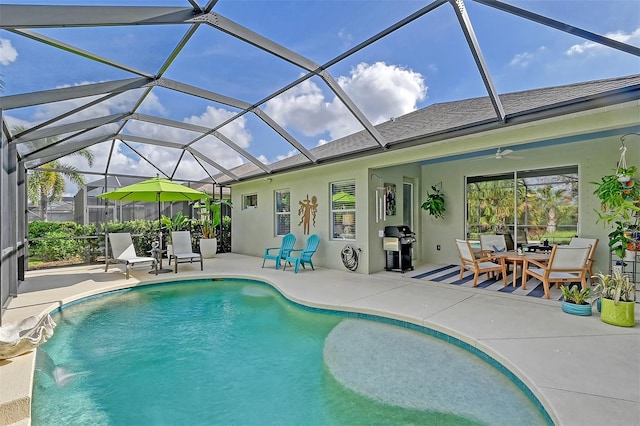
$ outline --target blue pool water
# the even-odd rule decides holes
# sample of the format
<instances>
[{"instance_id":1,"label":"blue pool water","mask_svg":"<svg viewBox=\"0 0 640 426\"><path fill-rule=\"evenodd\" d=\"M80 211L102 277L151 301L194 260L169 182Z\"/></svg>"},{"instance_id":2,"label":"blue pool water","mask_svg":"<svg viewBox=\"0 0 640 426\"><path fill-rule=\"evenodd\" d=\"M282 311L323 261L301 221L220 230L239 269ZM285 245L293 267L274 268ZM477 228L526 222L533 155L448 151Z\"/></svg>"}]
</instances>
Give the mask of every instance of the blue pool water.
<instances>
[{"instance_id":1,"label":"blue pool water","mask_svg":"<svg viewBox=\"0 0 640 426\"><path fill-rule=\"evenodd\" d=\"M114 293L72 304L52 315L58 326L52 339L43 346L44 352L38 356L33 393L32 421L33 425L228 425L410 425L548 424L548 420L514 383L484 361L458 347L428 335L394 325L303 309L289 302L267 285L245 280L199 280L138 288Z\"/></svg>"}]
</instances>

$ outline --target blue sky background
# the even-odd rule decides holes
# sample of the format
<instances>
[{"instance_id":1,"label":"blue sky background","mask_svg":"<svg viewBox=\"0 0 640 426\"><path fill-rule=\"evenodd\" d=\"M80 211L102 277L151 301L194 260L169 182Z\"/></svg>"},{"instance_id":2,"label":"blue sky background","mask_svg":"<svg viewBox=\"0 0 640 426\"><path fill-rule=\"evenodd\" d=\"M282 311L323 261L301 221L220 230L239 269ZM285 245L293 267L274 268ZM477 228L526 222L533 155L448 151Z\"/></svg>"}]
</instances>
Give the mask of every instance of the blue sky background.
<instances>
[{"instance_id":1,"label":"blue sky background","mask_svg":"<svg viewBox=\"0 0 640 426\"><path fill-rule=\"evenodd\" d=\"M432 104L487 95L451 5L444 5L328 69L331 74L374 125ZM639 58L505 13L467 0L465 5L498 93L504 93L640 73ZM214 11L321 65L430 3L416 0L292 1L252 0L219 0ZM303 70L203 24L163 76L253 104L302 75ZM0 31L0 63L5 95L37 91L66 86L136 77L133 75L5 31ZM261 107L308 149L359 130L361 126L352 118L321 79L315 77ZM188 26L43 29L34 30L91 52L154 74L184 34ZM508 1L507 3L640 47L640 4L635 0L579 1L575 0ZM235 113L234 108L199 100L169 90L155 89L140 111L211 127ZM222 129L222 133L267 163L298 152L258 119L250 115ZM83 102L75 100L52 106L7 111L7 123L31 126ZM131 168L154 175L157 171L120 144L109 171L131 173ZM139 123L126 126L129 133L175 141L192 141L194 134ZM247 161L214 140L196 143L227 168ZM125 111L131 106L136 96L126 95L85 113L86 118ZM176 150L140 145L136 148L170 170L177 161ZM144 5L189 7L188 1L86 1L67 1L63 4ZM177 177L202 180L206 175L187 158ZM106 158L109 142L93 148L100 159ZM5 0L2 4L35 4L27 1ZM69 160L82 169L81 159Z\"/></svg>"}]
</instances>

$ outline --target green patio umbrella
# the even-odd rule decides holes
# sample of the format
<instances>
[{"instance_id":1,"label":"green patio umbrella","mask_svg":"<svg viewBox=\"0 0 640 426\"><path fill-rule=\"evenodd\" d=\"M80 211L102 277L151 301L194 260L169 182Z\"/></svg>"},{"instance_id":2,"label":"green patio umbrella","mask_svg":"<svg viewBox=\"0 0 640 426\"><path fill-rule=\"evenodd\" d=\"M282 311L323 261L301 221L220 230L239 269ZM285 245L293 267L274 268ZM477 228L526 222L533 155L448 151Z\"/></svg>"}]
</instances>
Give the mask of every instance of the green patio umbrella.
<instances>
[{"instance_id":1,"label":"green patio umbrella","mask_svg":"<svg viewBox=\"0 0 640 426\"><path fill-rule=\"evenodd\" d=\"M351 203L355 203L356 199L354 195L347 193L343 191L339 191L332 196L332 201L334 202Z\"/></svg>"},{"instance_id":2,"label":"green patio umbrella","mask_svg":"<svg viewBox=\"0 0 640 426\"><path fill-rule=\"evenodd\" d=\"M97 197L119 201L127 201L158 202L159 246L162 251L162 232L160 227L161 221L161 202L191 201L195 201L210 197L206 193L175 183L168 179L157 176L153 178L98 195Z\"/></svg>"}]
</instances>

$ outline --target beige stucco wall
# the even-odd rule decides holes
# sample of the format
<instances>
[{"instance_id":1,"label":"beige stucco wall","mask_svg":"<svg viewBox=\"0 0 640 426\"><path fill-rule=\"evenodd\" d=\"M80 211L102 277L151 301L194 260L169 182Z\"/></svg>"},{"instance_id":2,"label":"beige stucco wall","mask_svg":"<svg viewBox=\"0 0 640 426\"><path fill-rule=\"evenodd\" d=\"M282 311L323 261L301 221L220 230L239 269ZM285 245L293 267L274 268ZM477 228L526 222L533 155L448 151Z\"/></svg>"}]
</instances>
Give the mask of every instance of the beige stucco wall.
<instances>
[{"instance_id":1,"label":"beige stucco wall","mask_svg":"<svg viewBox=\"0 0 640 426\"><path fill-rule=\"evenodd\" d=\"M455 237L464 237L464 176L578 164L580 180L580 236L600 238L596 267L606 269L608 264L606 241L608 230L596 222L597 217L594 211L599 205L590 182L599 180L600 176L611 172L619 158L621 132L640 131L640 114L639 101L568 116L540 121L535 124L517 125L482 134L398 150L385 151L368 157L270 176L271 182L260 179L235 184L232 189L234 207L233 218L233 251L261 257L265 247L280 246L280 238L274 237L274 190L290 188L292 204L292 231L298 238L298 246L303 246L306 239L297 215L298 202L308 195L318 197L318 209L315 226L311 226L311 233L317 233L322 239L313 263L329 268L344 269L339 255L346 242L330 240L330 182L354 179L356 183L357 213L357 241L348 242L362 250L358 273L372 273L384 269L384 253L378 232L386 225L397 225L402 223L402 182L415 181L414 228L418 240L414 252L415 263L457 263L457 255L452 241ZM492 159L461 160L420 166L417 162L490 148L505 147L516 149L518 145L559 139L572 142L538 148L518 150L522 160ZM397 184L397 214L381 224L375 221L375 189L381 182ZM443 182L443 190L447 197L447 218L434 221L419 207L427 187ZM640 136L630 136L626 138L628 164L640 164ZM241 210L243 194L258 193L258 208ZM435 250L440 243L441 251Z\"/></svg>"},{"instance_id":2,"label":"beige stucco wall","mask_svg":"<svg viewBox=\"0 0 640 426\"><path fill-rule=\"evenodd\" d=\"M606 239L609 231L601 224L596 224L597 216L594 211L599 205L598 199L593 194L595 187L590 182L599 180L601 175L609 172L619 158L620 137L614 137L522 151L517 154L525 157L520 160L503 159L465 160L428 166L423 166L423 187L441 179L445 184L443 188L450 202L446 219L442 220L435 220L423 214L423 234L420 238L425 259L437 259L439 263L446 262L457 263L457 252L453 243L454 238L465 238L465 204L456 200L464 200L465 176L488 175L507 171L533 169L571 165L578 165L580 182L579 187L579 233L581 237L598 238L605 244L599 245L596 256L596 269L608 267L608 251L606 247ZM628 152L638 154L638 144L634 144L633 149ZM441 244L442 249L439 253L436 249L436 244Z\"/></svg>"}]
</instances>

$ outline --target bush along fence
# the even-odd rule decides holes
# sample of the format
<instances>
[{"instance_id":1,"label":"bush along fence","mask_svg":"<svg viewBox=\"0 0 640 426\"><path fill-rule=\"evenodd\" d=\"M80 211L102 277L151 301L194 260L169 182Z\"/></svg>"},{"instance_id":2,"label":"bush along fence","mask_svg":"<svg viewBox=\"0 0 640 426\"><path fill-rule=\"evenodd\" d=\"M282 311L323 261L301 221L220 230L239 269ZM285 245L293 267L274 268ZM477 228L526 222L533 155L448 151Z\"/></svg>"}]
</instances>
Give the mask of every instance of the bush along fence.
<instances>
[{"instance_id":1,"label":"bush along fence","mask_svg":"<svg viewBox=\"0 0 640 426\"><path fill-rule=\"evenodd\" d=\"M104 262L105 248L105 235L103 226L89 225L79 225L73 222L45 222L35 221L29 223L28 239L29 243L28 269L34 269L77 264L87 264ZM109 233L124 232L131 233L136 251L139 255L145 255L150 252L153 242L158 239L158 221L137 220L118 223L111 223L107 225ZM227 216L222 219L222 238L219 238L219 252L231 251L231 219ZM199 251L198 242L202 235L202 225L200 221L195 220L190 222L188 229L191 233L193 250ZM165 232L163 238L165 247L167 236Z\"/></svg>"}]
</instances>

